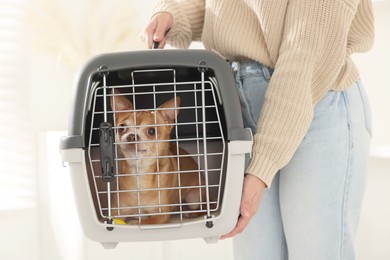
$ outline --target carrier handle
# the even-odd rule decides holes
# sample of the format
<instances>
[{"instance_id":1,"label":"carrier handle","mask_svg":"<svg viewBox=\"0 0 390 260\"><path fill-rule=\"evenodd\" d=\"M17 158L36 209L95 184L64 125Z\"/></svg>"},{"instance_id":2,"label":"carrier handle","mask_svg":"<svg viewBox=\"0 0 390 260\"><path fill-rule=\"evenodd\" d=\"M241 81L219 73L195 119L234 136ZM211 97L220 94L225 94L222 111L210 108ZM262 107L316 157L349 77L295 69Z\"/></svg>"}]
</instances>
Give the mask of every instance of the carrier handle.
<instances>
[{"instance_id":1,"label":"carrier handle","mask_svg":"<svg viewBox=\"0 0 390 260\"><path fill-rule=\"evenodd\" d=\"M152 49L158 49L159 43L160 42L154 41L152 43Z\"/></svg>"}]
</instances>

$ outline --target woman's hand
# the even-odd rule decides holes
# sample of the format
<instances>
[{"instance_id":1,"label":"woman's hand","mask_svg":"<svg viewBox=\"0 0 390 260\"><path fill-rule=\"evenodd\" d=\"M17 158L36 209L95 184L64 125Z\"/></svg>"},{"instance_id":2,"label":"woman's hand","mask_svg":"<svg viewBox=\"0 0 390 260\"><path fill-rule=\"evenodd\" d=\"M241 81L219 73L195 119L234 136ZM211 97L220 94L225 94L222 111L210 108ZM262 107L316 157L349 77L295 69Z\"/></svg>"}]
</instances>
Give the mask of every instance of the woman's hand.
<instances>
[{"instance_id":1,"label":"woman's hand","mask_svg":"<svg viewBox=\"0 0 390 260\"><path fill-rule=\"evenodd\" d=\"M158 44L158 48L164 48L165 44L166 44L166 40L165 36L171 27L173 23L173 16L169 13L165 12L162 12L155 14L151 19L149 23L145 28L140 34L142 41L146 44L148 48L152 48L153 42L156 42L160 44Z\"/></svg>"},{"instance_id":2,"label":"woman's hand","mask_svg":"<svg viewBox=\"0 0 390 260\"><path fill-rule=\"evenodd\" d=\"M219 239L224 239L232 237L242 232L246 227L256 212L264 191L266 187L265 183L255 176L250 174L247 174L244 179L243 190L240 208L240 215L237 222L236 227L229 233L223 236Z\"/></svg>"}]
</instances>

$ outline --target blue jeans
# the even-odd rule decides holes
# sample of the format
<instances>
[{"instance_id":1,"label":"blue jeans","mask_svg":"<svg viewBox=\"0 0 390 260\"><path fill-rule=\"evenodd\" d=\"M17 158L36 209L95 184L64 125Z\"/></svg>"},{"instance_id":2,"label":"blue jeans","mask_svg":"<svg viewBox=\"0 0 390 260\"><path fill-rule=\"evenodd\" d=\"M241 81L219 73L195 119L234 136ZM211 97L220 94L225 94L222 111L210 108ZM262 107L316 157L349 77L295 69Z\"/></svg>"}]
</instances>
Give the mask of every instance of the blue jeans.
<instances>
[{"instance_id":1,"label":"blue jeans","mask_svg":"<svg viewBox=\"0 0 390 260\"><path fill-rule=\"evenodd\" d=\"M277 173L270 188L265 191L257 212L245 230L234 238L235 257L239 260L277 260L281 259L298 260L323 260L354 259L354 239L357 228L366 181L368 159L371 136L371 117L366 95L360 81L356 81L348 90L341 92L329 91L319 102L315 108L313 121L306 135L289 163ZM242 107L245 126L255 131L268 83L273 71L256 62L230 62L235 75Z\"/></svg>"}]
</instances>

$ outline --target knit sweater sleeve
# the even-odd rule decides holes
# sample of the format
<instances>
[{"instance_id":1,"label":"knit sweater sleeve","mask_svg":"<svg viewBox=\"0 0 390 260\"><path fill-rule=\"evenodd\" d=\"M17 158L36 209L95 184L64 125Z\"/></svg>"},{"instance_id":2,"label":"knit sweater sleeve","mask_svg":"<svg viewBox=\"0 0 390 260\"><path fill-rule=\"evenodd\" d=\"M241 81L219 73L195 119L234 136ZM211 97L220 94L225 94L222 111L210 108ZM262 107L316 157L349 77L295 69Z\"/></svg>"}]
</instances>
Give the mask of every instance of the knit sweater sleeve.
<instances>
[{"instance_id":1,"label":"knit sweater sleeve","mask_svg":"<svg viewBox=\"0 0 390 260\"><path fill-rule=\"evenodd\" d=\"M257 127L257 133L254 138L253 158L246 172L257 176L270 186L275 173L289 162L307 132L312 120L314 107L321 97L334 85L338 84L339 76L348 70L352 70L349 65L354 63L344 62L349 60L348 41L348 35L360 1L356 0L344 1L334 1L312 0L308 1L290 0L287 8L282 40L275 66L275 70L266 93L266 98Z\"/></svg>"},{"instance_id":2,"label":"knit sweater sleeve","mask_svg":"<svg viewBox=\"0 0 390 260\"><path fill-rule=\"evenodd\" d=\"M171 28L167 34L167 42L173 46L177 48L188 48L193 40L200 40L201 38L203 26L205 9L205 4L204 0L175 0L160 0L154 9L154 13L161 12L169 12L173 17L173 24Z\"/></svg>"}]
</instances>

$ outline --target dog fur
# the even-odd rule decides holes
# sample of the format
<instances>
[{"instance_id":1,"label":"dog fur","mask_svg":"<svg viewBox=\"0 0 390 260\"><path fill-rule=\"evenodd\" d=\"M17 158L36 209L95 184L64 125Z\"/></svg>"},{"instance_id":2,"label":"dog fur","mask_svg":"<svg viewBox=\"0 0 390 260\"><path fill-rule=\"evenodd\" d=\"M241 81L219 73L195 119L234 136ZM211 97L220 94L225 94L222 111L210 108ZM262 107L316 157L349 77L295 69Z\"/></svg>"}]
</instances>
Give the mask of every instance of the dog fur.
<instances>
[{"instance_id":1,"label":"dog fur","mask_svg":"<svg viewBox=\"0 0 390 260\"><path fill-rule=\"evenodd\" d=\"M186 209L194 210L199 209L199 201L206 202L204 188L184 188L204 185L203 175L197 173L198 165L190 155L183 149L177 147L175 142L170 141L171 132L179 112L180 97L172 98L153 111L137 111L133 109L133 104L116 90L110 100L111 107L114 112L116 131L116 140L120 157L118 169L119 174L118 179L119 192L112 195L112 216L125 221L129 224L164 224L170 221L172 214L166 214L178 211L180 203L194 203ZM141 217L127 218L126 215L139 215L144 215ZM198 216L201 214L190 214L190 217ZM179 177L181 190L179 196ZM178 173L180 167L180 178Z\"/></svg>"}]
</instances>

